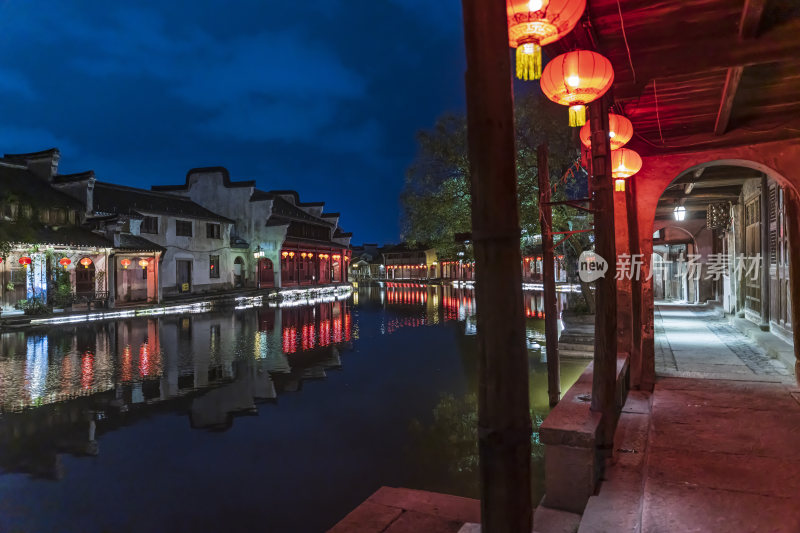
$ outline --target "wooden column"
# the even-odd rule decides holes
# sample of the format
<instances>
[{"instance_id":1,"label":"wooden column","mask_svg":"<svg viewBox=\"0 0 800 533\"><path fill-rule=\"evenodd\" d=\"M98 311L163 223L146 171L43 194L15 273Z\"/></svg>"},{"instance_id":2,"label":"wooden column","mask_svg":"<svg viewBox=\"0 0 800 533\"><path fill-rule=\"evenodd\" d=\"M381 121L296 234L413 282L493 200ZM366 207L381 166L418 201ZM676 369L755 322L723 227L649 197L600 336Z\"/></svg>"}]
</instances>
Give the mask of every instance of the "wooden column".
<instances>
[{"instance_id":1,"label":"wooden column","mask_svg":"<svg viewBox=\"0 0 800 533\"><path fill-rule=\"evenodd\" d=\"M770 220L769 213L770 209L768 180L766 175L762 175L761 182L760 211L761 209L760 224L761 248L761 274L760 309L761 321L760 328L765 331L769 331L770 327L770 263L769 228Z\"/></svg>"},{"instance_id":2,"label":"wooden column","mask_svg":"<svg viewBox=\"0 0 800 533\"><path fill-rule=\"evenodd\" d=\"M552 232L552 210L550 205L551 195L548 160L548 146L544 144L538 147L538 173L540 222L542 238L542 248L544 296L543 306L545 315L545 331L548 378L548 394L550 407L554 407L560 399L560 368L558 338L558 312L556 296L553 237Z\"/></svg>"},{"instance_id":3,"label":"wooden column","mask_svg":"<svg viewBox=\"0 0 800 533\"><path fill-rule=\"evenodd\" d=\"M631 285L631 321L632 333L630 359L631 388L641 388L642 363L642 353L641 346L645 325L642 319L642 307L643 285L645 277L644 264L638 273L635 268ZM627 220L629 240L629 249L633 258L643 258L640 242L640 235L638 219L638 203L636 198L637 180L635 176L628 180L626 193L627 197Z\"/></svg>"},{"instance_id":4,"label":"wooden column","mask_svg":"<svg viewBox=\"0 0 800 533\"><path fill-rule=\"evenodd\" d=\"M479 460L482 531L486 533L529 532L532 528L532 499L530 485L531 423L529 410L528 369L520 264L520 230L517 199L516 154L510 58L508 43L506 4L495 0L462 0L467 60L466 91L472 208L472 231L477 274L475 289L479 370Z\"/></svg>"},{"instance_id":5,"label":"wooden column","mask_svg":"<svg viewBox=\"0 0 800 533\"><path fill-rule=\"evenodd\" d=\"M790 287L791 322L793 337L794 351L796 358L795 375L800 386L800 198L796 192L787 187L785 197L786 219L788 227L789 251L790 262L789 267Z\"/></svg>"},{"instance_id":6,"label":"wooden column","mask_svg":"<svg viewBox=\"0 0 800 533\"><path fill-rule=\"evenodd\" d=\"M619 272L620 278L616 283L618 324L617 331L617 352L630 354L632 350L632 298L631 294L632 288L632 282L629 278L631 272L629 271ZM626 192L613 191L614 203L614 232L616 257L629 256L632 268L632 262L628 222L628 207L627 198L631 180L626 180ZM616 261L608 258L610 262L609 267L609 274L613 274L616 266Z\"/></svg>"},{"instance_id":7,"label":"wooden column","mask_svg":"<svg viewBox=\"0 0 800 533\"><path fill-rule=\"evenodd\" d=\"M603 419L598 446L604 453L609 453L612 447L616 413L617 312L616 280L614 274L616 263L616 254L613 187L611 174L610 145L608 134L608 95L590 105L591 128L593 208L595 215L595 250L608 264L608 273L596 283L596 306L594 363L591 410L602 413Z\"/></svg>"}]
</instances>

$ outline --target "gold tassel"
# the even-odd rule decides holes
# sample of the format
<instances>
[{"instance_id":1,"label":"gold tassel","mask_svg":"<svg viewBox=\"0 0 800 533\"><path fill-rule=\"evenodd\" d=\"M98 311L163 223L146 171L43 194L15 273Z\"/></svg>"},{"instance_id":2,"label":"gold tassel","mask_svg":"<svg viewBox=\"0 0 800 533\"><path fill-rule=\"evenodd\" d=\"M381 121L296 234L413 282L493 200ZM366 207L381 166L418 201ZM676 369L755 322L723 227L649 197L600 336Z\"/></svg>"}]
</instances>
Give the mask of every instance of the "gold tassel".
<instances>
[{"instance_id":1,"label":"gold tassel","mask_svg":"<svg viewBox=\"0 0 800 533\"><path fill-rule=\"evenodd\" d=\"M534 80L540 80L542 72L542 59L541 48L538 44L532 43L527 43L517 46L516 63L517 75L518 79L529 81Z\"/></svg>"},{"instance_id":2,"label":"gold tassel","mask_svg":"<svg viewBox=\"0 0 800 533\"><path fill-rule=\"evenodd\" d=\"M572 127L580 127L586 124L586 107L583 105L574 105L569 107L569 125Z\"/></svg>"},{"instance_id":3,"label":"gold tassel","mask_svg":"<svg viewBox=\"0 0 800 533\"><path fill-rule=\"evenodd\" d=\"M625 180L623 179L619 179L615 180L615 191L618 192L625 192L626 186Z\"/></svg>"}]
</instances>

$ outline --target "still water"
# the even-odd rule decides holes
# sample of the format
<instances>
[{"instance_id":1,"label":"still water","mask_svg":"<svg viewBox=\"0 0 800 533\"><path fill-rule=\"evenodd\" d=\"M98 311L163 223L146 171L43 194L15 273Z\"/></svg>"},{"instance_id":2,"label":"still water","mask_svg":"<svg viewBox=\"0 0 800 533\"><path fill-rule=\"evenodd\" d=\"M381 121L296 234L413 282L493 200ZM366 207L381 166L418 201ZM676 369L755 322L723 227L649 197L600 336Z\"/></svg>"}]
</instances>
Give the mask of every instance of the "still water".
<instances>
[{"instance_id":1,"label":"still water","mask_svg":"<svg viewBox=\"0 0 800 533\"><path fill-rule=\"evenodd\" d=\"M305 305L226 308L203 313L71 325L0 334L0 531L39 532L217 531L318 532L330 527L382 485L399 486L477 497L477 446L475 441L477 368L474 295L471 289L393 284L361 288L350 296ZM541 293L525 293L530 370L532 415L536 424L548 413ZM543 474L542 451L534 434L534 493L540 498ZM562 385L566 391L584 368L585 362L562 362Z\"/></svg>"}]
</instances>

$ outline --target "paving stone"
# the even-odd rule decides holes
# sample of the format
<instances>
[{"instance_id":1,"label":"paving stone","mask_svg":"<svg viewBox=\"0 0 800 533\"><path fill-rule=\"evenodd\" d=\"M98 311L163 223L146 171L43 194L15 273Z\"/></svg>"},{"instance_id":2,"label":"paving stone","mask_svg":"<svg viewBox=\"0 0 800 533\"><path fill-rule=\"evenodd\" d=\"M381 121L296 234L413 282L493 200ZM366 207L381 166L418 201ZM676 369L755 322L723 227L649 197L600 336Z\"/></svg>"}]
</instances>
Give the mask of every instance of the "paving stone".
<instances>
[{"instance_id":1,"label":"paving stone","mask_svg":"<svg viewBox=\"0 0 800 533\"><path fill-rule=\"evenodd\" d=\"M534 510L533 529L533 533L577 533L581 519L581 515L540 506Z\"/></svg>"},{"instance_id":2,"label":"paving stone","mask_svg":"<svg viewBox=\"0 0 800 533\"><path fill-rule=\"evenodd\" d=\"M376 504L384 505L439 516L444 518L458 521L462 524L468 522L480 522L480 504L479 500L444 494L401 488L382 487L366 501Z\"/></svg>"},{"instance_id":3,"label":"paving stone","mask_svg":"<svg viewBox=\"0 0 800 533\"><path fill-rule=\"evenodd\" d=\"M715 532L748 533L797 533L800 529L800 509L795 498L781 498L750 493L711 489L683 484L675 484L652 480L648 480L645 487L642 518L642 533L711 533Z\"/></svg>"},{"instance_id":4,"label":"paving stone","mask_svg":"<svg viewBox=\"0 0 800 533\"><path fill-rule=\"evenodd\" d=\"M405 511L385 529L385 533L458 533L464 522L453 520L449 520L439 516L413 511Z\"/></svg>"},{"instance_id":5,"label":"paving stone","mask_svg":"<svg viewBox=\"0 0 800 533\"><path fill-rule=\"evenodd\" d=\"M378 533L382 532L395 520L403 513L402 509L394 507L390 507L365 501L332 528L328 533Z\"/></svg>"}]
</instances>

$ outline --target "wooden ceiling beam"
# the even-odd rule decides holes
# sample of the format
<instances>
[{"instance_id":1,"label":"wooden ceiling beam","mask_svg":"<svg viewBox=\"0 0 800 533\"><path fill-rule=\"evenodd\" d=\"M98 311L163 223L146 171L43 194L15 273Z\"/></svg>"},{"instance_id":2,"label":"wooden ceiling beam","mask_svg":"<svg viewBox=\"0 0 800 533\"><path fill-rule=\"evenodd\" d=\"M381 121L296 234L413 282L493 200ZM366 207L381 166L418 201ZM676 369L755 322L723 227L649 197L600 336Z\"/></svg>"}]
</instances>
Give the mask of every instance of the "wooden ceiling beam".
<instances>
[{"instance_id":1,"label":"wooden ceiling beam","mask_svg":"<svg viewBox=\"0 0 800 533\"><path fill-rule=\"evenodd\" d=\"M652 84L652 80L691 75L701 75L711 70L793 60L800 56L800 19L791 19L790 21L767 32L757 38L741 41L738 35L728 39L716 39L683 41L678 39L670 44L654 43L651 49L645 43L632 50L638 80L635 84L630 80L628 72L620 75L614 86L614 95L617 100L635 99L640 97L647 86ZM628 70L627 61L620 56L618 67Z\"/></svg>"},{"instance_id":2,"label":"wooden ceiling beam","mask_svg":"<svg viewBox=\"0 0 800 533\"><path fill-rule=\"evenodd\" d=\"M735 66L728 69L713 133L718 136L725 134L728 128L733 109L735 99L744 70L744 66ZM739 30L739 40L755 39L767 0L746 0L742 14Z\"/></svg>"}]
</instances>

